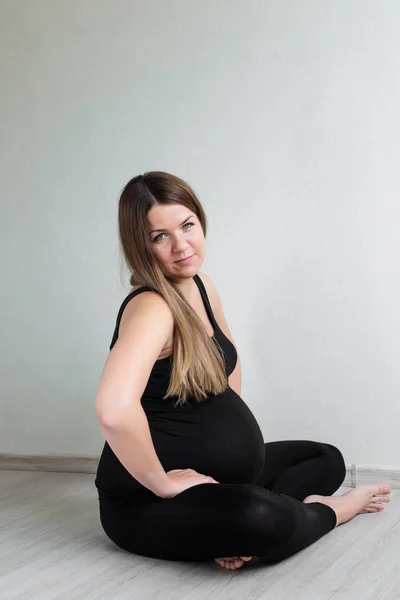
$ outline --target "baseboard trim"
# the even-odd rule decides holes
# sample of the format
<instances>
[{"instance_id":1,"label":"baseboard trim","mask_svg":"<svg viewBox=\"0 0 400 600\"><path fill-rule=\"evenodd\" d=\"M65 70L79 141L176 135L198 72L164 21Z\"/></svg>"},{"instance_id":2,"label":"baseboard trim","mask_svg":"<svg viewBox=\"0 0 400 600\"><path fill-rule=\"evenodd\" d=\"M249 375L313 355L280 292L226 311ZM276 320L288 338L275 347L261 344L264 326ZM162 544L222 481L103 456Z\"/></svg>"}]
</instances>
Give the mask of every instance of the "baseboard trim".
<instances>
[{"instance_id":1,"label":"baseboard trim","mask_svg":"<svg viewBox=\"0 0 400 600\"><path fill-rule=\"evenodd\" d=\"M96 473L99 460L99 456L86 456L69 454L65 455L57 454L27 455L20 455L0 453L0 470L44 471L55 472L64 472L94 474ZM390 485L394 489L400 489L400 466L394 466L346 464L346 476L342 486L349 487L354 487L358 484L363 483L375 483L384 482Z\"/></svg>"},{"instance_id":2,"label":"baseboard trim","mask_svg":"<svg viewBox=\"0 0 400 600\"><path fill-rule=\"evenodd\" d=\"M0 470L46 471L55 472L67 472L95 474L98 466L99 456L86 456L70 454L63 455L59 454L25 455L20 455L0 453Z\"/></svg>"},{"instance_id":3,"label":"baseboard trim","mask_svg":"<svg viewBox=\"0 0 400 600\"><path fill-rule=\"evenodd\" d=\"M385 482L390 485L393 489L400 489L400 466L366 465L368 464L351 464L349 470L346 464L346 478L343 484L353 487L360 483L364 484Z\"/></svg>"}]
</instances>

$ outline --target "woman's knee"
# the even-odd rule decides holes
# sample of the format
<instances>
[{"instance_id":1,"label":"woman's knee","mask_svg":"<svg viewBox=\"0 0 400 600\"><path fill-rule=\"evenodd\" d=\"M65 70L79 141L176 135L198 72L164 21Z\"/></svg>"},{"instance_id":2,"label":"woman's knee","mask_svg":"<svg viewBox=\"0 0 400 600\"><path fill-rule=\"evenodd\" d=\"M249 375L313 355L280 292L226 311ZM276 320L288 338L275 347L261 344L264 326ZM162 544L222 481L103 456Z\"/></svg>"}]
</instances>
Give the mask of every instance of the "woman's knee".
<instances>
[{"instance_id":1,"label":"woman's knee","mask_svg":"<svg viewBox=\"0 0 400 600\"><path fill-rule=\"evenodd\" d=\"M235 523L235 530L242 530L245 535L251 538L254 536L271 539L289 539L293 533L295 526L295 517L291 506L285 502L285 498L280 495L255 485L251 484L245 484L242 489L242 497L239 503L234 509L232 516Z\"/></svg>"},{"instance_id":2,"label":"woman's knee","mask_svg":"<svg viewBox=\"0 0 400 600\"><path fill-rule=\"evenodd\" d=\"M335 445L325 443L324 445L326 452L331 458L331 476L335 478L338 486L342 485L346 475L346 466L345 461L343 455L339 449Z\"/></svg>"}]
</instances>

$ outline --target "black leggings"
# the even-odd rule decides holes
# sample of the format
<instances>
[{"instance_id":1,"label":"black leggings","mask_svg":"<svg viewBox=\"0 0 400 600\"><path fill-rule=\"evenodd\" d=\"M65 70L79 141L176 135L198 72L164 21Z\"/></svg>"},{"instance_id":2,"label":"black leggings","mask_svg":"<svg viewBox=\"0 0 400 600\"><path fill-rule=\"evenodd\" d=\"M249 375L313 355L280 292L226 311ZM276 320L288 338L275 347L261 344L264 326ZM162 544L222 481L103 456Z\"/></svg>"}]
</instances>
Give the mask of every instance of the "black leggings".
<instances>
[{"instance_id":1,"label":"black leggings","mask_svg":"<svg viewBox=\"0 0 400 600\"><path fill-rule=\"evenodd\" d=\"M208 560L221 557L242 556L262 557L274 561L280 561L311 544L336 527L336 515L333 509L321 503L302 504L303 499L310 494L331 495L342 485L346 471L342 454L337 448L329 444L310 441L278 441L265 443L265 460L264 465L255 482L238 484L221 483L217 484L203 483L187 489L172 498L160 498L146 488L139 490L128 498L100 499L100 516L103 529L109 538L119 547L133 553L150 557L184 561Z\"/></svg>"}]
</instances>

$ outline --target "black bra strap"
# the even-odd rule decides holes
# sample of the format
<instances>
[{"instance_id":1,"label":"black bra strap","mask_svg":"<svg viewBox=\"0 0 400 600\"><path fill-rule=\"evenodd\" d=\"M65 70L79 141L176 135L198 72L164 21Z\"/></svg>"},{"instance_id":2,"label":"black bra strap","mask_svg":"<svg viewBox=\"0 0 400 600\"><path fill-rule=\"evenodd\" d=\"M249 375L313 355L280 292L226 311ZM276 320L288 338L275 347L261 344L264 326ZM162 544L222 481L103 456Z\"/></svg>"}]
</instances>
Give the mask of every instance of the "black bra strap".
<instances>
[{"instance_id":1,"label":"black bra strap","mask_svg":"<svg viewBox=\"0 0 400 600\"><path fill-rule=\"evenodd\" d=\"M213 325L214 329L218 328L218 325L214 316L210 302L207 293L206 289L203 282L198 274L193 277L199 289L201 295L208 315L210 320Z\"/></svg>"}]
</instances>

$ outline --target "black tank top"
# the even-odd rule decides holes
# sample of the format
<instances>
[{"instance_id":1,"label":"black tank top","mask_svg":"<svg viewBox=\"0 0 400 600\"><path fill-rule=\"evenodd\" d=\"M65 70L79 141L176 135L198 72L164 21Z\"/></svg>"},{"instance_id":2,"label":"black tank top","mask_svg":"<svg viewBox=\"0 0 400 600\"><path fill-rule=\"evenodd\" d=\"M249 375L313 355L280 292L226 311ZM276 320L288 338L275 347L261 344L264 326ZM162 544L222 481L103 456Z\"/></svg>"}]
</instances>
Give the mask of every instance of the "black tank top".
<instances>
[{"instance_id":1,"label":"black tank top","mask_svg":"<svg viewBox=\"0 0 400 600\"><path fill-rule=\"evenodd\" d=\"M174 407L178 397L163 398L168 388L172 364L172 354L155 362L141 399L141 404L148 420L152 441L157 455L165 471L191 468L202 474L209 475L221 483L254 483L264 463L264 442L261 430L253 414L243 400L229 385L221 394L211 395L200 403L189 397L187 405ZM95 484L100 498L128 496L144 486L133 477L119 460L107 442L105 442L97 469ZM233 372L237 362L236 348L219 327L214 315L203 282L197 273L193 278L199 289L207 314L214 329L212 338L223 358L227 377ZM120 307L110 348L116 343L122 313L129 301L140 292L153 290L149 287L144 286L128 294ZM135 441L132 439L132 452L135 453Z\"/></svg>"}]
</instances>

